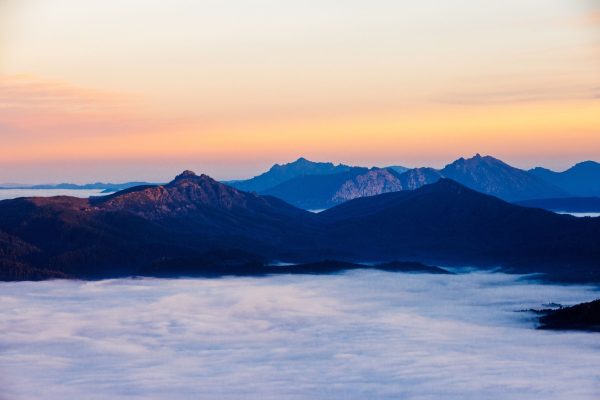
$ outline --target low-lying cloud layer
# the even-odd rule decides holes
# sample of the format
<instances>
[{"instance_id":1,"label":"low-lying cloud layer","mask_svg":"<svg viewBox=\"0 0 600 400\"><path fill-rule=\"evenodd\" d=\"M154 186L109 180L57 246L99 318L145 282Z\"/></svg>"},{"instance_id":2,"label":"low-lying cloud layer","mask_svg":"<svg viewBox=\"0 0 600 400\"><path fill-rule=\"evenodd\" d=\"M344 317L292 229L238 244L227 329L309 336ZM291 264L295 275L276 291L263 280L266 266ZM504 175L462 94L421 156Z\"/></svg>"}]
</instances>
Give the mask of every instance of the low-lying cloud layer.
<instances>
[{"instance_id":1,"label":"low-lying cloud layer","mask_svg":"<svg viewBox=\"0 0 600 400\"><path fill-rule=\"evenodd\" d=\"M600 348L597 334L536 331L533 315L514 311L542 305L547 302L575 303L600 297L592 287L539 285L502 274L475 273L455 276L415 275L360 271L334 276L281 276L252 279L247 278L158 280L116 280L93 282L60 281L0 284L0 399L325 399L591 399L600 397Z\"/></svg>"}]
</instances>

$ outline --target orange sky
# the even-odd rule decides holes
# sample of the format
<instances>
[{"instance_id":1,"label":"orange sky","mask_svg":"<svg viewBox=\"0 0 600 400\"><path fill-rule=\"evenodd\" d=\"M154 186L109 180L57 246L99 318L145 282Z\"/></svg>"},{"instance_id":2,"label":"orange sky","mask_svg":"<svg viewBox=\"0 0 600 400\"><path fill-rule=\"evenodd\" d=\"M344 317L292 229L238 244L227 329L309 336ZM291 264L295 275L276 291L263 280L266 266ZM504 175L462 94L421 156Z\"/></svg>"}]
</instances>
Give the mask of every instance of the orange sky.
<instances>
[{"instance_id":1,"label":"orange sky","mask_svg":"<svg viewBox=\"0 0 600 400\"><path fill-rule=\"evenodd\" d=\"M524 168L540 164L560 169L583 159L600 159L600 5L597 1L551 0L507 0L499 4L470 0L437 1L427 0L412 4L388 0L339 2L331 0L298 2L257 1L251 5L242 1L129 1L125 4L115 0L80 2L73 0L4 0L0 6L0 182L38 182L146 179L163 181L186 167L224 179L251 176L275 162L286 162L302 156L312 159L367 165L441 166L457 157L480 153L491 154Z\"/></svg>"}]
</instances>

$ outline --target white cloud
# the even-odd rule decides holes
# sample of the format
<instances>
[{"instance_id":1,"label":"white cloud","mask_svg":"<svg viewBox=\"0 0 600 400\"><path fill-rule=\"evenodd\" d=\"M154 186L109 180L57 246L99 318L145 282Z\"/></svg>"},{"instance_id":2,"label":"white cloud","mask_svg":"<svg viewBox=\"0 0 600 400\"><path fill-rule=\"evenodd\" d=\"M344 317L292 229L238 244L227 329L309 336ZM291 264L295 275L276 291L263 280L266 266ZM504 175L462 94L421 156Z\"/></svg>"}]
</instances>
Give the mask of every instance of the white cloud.
<instances>
[{"instance_id":1,"label":"white cloud","mask_svg":"<svg viewBox=\"0 0 600 400\"><path fill-rule=\"evenodd\" d=\"M460 399L591 399L600 396L600 349L597 334L536 331L533 315L514 311L553 301L569 304L600 297L593 287L542 285L501 274L475 273L453 276L414 275L359 271L336 276L281 276L252 279L113 280L94 282L59 281L35 283L6 283L1 285L0 344L0 393L7 399L219 399L363 399L367 398Z\"/></svg>"}]
</instances>

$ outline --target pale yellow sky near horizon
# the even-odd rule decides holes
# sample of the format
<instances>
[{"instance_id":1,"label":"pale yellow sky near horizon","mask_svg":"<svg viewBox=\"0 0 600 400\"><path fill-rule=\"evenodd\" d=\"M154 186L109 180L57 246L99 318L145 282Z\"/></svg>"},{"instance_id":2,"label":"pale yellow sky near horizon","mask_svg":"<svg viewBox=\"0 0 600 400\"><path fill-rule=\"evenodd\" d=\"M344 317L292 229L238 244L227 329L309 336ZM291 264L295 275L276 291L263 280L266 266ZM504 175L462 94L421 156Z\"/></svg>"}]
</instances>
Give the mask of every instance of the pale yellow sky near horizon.
<instances>
[{"instance_id":1,"label":"pale yellow sky near horizon","mask_svg":"<svg viewBox=\"0 0 600 400\"><path fill-rule=\"evenodd\" d=\"M368 1L293 1L257 0L148 1L0 0L0 182L38 182L147 179L164 181L185 167L223 179L252 176L274 163L290 161L298 157L365 165L441 166L458 157L480 153L491 154L523 168L539 165L562 169L579 160L600 158L600 2L593 0L507 0L487 3L476 0Z\"/></svg>"}]
</instances>

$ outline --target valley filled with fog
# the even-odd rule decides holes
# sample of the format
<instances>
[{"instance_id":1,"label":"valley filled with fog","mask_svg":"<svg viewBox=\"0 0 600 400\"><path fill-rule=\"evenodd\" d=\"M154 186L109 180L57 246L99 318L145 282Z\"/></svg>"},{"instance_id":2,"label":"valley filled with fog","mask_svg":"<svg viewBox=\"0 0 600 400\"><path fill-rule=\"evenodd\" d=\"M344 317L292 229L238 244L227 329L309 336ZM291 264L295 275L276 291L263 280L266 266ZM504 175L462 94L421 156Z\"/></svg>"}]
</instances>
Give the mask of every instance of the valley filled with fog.
<instances>
[{"instance_id":1,"label":"valley filled with fog","mask_svg":"<svg viewBox=\"0 0 600 400\"><path fill-rule=\"evenodd\" d=\"M543 284L514 275L478 272L451 275L404 274L373 271L355 271L331 276L273 276L256 278L188 279L135 279L1 283L0 346L0 399L157 399L161 398L252 399L395 399L399 398L422 399L597 399L600 395L600 346L597 333L538 331L535 314L518 310L541 308L548 303L574 304L600 297L598 289L592 286L567 286Z\"/></svg>"}]
</instances>

